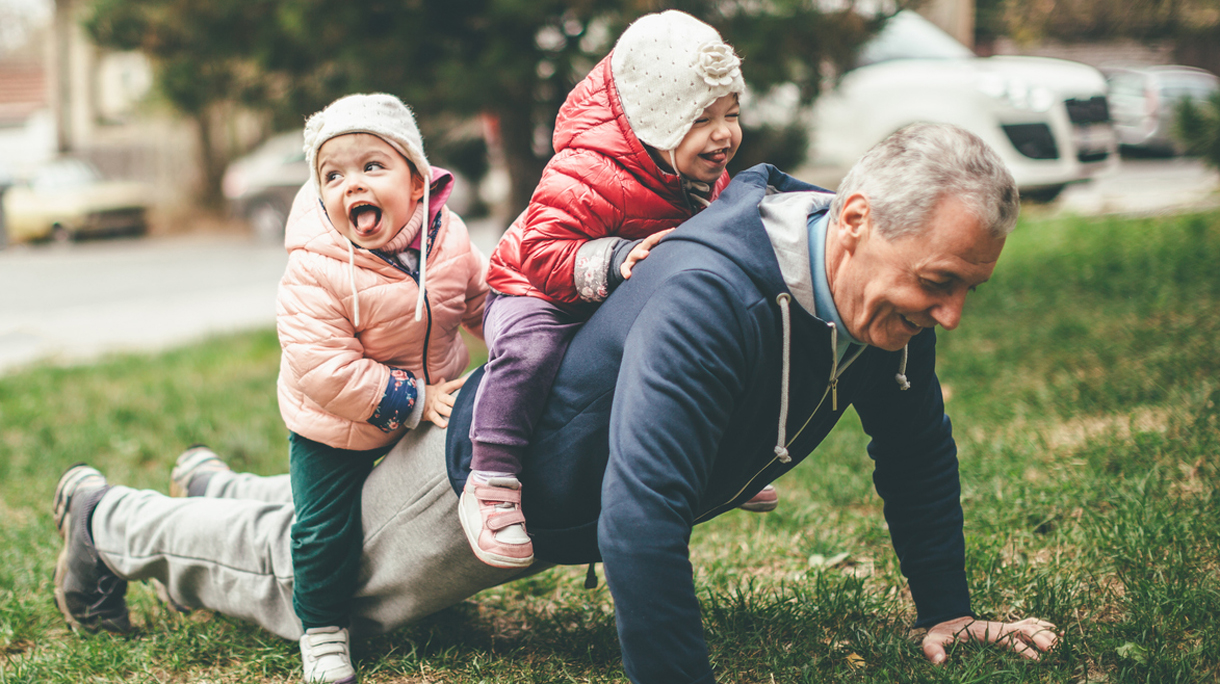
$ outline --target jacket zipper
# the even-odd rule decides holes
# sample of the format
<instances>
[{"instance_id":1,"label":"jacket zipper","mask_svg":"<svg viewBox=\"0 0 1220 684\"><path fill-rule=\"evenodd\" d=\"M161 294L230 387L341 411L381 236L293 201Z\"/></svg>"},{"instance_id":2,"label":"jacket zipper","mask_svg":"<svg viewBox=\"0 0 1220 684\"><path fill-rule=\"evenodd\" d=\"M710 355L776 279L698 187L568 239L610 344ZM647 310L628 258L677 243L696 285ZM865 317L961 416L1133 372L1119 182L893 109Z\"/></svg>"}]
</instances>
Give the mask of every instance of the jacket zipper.
<instances>
[{"instance_id":1,"label":"jacket zipper","mask_svg":"<svg viewBox=\"0 0 1220 684\"><path fill-rule=\"evenodd\" d=\"M862 352L863 348L844 364L842 369L838 369L837 336L834 323L828 323L831 333L831 345L832 363L831 376L821 398L810 415L795 434L786 441L785 447L790 447L809 424L825 402L826 396L830 393L832 400L832 411L837 411L837 385L839 377L859 356ZM712 513L723 507L733 500L737 498L769 467L779 460L779 456L774 456L741 487L737 493L721 504L709 509L706 513L696 518L694 522L698 523L704 520Z\"/></svg>"}]
</instances>

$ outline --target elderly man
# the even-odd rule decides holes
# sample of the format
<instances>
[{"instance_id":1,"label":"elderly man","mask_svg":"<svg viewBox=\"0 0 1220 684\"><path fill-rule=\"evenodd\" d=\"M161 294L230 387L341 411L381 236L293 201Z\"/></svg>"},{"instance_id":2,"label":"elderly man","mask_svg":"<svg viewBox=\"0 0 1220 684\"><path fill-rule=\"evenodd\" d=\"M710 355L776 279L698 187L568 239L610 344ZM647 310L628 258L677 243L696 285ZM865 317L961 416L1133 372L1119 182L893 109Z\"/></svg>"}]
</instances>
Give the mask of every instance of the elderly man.
<instances>
[{"instance_id":1,"label":"elderly man","mask_svg":"<svg viewBox=\"0 0 1220 684\"><path fill-rule=\"evenodd\" d=\"M713 682L687 548L692 526L738 506L815 450L846 408L853 405L864 426L893 542L917 608L926 657L938 663L953 640L998 641L1031 658L1055 645L1054 625L1034 619L1008 624L973 620L966 579L956 449L935 373L935 326L957 327L967 293L990 277L1019 207L1012 177L982 140L953 126L916 125L899 132L866 154L833 196L763 165L741 173L717 202L671 234L577 335L563 362L525 462L522 492L538 559L548 563L602 562L615 603L624 667L633 682ZM67 472L56 492L56 519L66 540L56 572L56 598L70 624L121 631L129 628L123 594L127 580L159 579L173 603L246 618L290 639L302 636L291 607L290 504L284 479L234 474L206 449L180 457L175 486L203 496L181 499L106 484L100 473L83 465ZM372 473L364 489L365 552L352 629L365 633L392 629L520 574L485 566L471 555L457 522L456 503L469 460L468 426L476 373L459 396L448 432L426 427L408 435Z\"/></svg>"}]
</instances>

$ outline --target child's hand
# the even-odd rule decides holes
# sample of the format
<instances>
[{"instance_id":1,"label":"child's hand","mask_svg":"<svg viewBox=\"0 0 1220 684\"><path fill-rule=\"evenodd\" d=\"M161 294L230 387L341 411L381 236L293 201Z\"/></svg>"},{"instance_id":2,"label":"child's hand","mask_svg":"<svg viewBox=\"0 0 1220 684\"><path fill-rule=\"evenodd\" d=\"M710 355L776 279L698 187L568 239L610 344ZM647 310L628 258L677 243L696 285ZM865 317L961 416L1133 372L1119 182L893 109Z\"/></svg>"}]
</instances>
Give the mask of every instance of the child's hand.
<instances>
[{"instance_id":1,"label":"child's hand","mask_svg":"<svg viewBox=\"0 0 1220 684\"><path fill-rule=\"evenodd\" d=\"M423 411L422 419L430 421L439 427L446 428L455 400L451 393L462 387L468 376L464 376L455 380L446 382L442 377L437 384L425 386L425 405Z\"/></svg>"},{"instance_id":2,"label":"child's hand","mask_svg":"<svg viewBox=\"0 0 1220 684\"><path fill-rule=\"evenodd\" d=\"M674 230L674 228L670 228L651 235L644 239L631 250L626 259L621 266L620 270L624 279L630 278L632 270L635 264L648 256L650 249L656 245L663 237Z\"/></svg>"}]
</instances>

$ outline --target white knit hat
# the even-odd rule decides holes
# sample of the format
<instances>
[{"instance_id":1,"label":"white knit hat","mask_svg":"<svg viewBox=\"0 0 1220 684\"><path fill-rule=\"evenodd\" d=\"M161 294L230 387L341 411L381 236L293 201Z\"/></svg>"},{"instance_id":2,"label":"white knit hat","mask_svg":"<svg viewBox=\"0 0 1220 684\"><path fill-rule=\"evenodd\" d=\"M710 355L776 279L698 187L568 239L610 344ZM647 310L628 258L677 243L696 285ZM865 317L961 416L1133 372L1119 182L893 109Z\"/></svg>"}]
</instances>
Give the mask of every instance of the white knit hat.
<instances>
[{"instance_id":1,"label":"white knit hat","mask_svg":"<svg viewBox=\"0 0 1220 684\"><path fill-rule=\"evenodd\" d=\"M320 148L326 141L341 135L356 133L372 134L385 141L411 162L424 180L422 203L425 221L421 227L421 242L417 300L415 320L420 321L425 305L426 269L430 207L431 168L424 153L422 138L410 109L397 97L382 93L372 94L355 94L340 98L307 119L304 134L304 149L313 185L320 192L321 187L317 165L317 155ZM354 321L358 327L360 322L358 294L355 284L354 267L354 245L345 235L349 253L349 277L353 295Z\"/></svg>"},{"instance_id":2,"label":"white knit hat","mask_svg":"<svg viewBox=\"0 0 1220 684\"><path fill-rule=\"evenodd\" d=\"M677 147L705 108L723 96L744 91L739 58L714 28L688 14L675 9L643 16L631 24L618 40L611 57L611 70L622 105L632 129L640 141L659 150L672 150Z\"/></svg>"},{"instance_id":3,"label":"white knit hat","mask_svg":"<svg viewBox=\"0 0 1220 684\"><path fill-rule=\"evenodd\" d=\"M307 120L304 133L304 149L312 180L316 188L320 188L317 164L317 152L326 141L341 135L356 133L368 133L383 139L413 164L424 179L431 179L430 166L424 153L423 141L411 111L399 98L388 93L348 95L335 101Z\"/></svg>"}]
</instances>

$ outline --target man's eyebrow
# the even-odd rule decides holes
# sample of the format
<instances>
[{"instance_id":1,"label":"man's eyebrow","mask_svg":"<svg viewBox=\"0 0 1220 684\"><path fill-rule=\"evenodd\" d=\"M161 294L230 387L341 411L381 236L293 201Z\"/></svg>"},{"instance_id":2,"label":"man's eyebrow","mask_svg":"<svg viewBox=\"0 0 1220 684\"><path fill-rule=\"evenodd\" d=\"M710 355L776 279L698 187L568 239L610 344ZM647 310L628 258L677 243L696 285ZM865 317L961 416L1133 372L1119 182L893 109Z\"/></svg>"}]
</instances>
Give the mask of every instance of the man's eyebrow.
<instances>
[{"instance_id":1,"label":"man's eyebrow","mask_svg":"<svg viewBox=\"0 0 1220 684\"><path fill-rule=\"evenodd\" d=\"M990 276L976 282L970 279L960 271L949 268L933 267L929 269L928 274L955 281L968 282L972 283L973 288L990 281Z\"/></svg>"}]
</instances>

